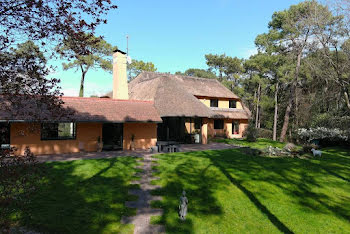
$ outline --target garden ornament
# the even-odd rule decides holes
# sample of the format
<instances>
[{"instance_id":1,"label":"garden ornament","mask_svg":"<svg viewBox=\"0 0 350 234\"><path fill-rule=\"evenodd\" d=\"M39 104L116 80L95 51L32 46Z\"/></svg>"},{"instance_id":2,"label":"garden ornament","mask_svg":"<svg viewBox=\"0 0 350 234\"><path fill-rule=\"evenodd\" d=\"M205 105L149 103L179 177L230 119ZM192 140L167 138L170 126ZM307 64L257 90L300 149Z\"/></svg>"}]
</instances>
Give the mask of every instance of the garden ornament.
<instances>
[{"instance_id":1,"label":"garden ornament","mask_svg":"<svg viewBox=\"0 0 350 234\"><path fill-rule=\"evenodd\" d=\"M184 191L183 190L182 195L180 198L179 211L179 216L181 220L185 220L186 218L187 213L187 209L188 199L186 197L186 192Z\"/></svg>"}]
</instances>

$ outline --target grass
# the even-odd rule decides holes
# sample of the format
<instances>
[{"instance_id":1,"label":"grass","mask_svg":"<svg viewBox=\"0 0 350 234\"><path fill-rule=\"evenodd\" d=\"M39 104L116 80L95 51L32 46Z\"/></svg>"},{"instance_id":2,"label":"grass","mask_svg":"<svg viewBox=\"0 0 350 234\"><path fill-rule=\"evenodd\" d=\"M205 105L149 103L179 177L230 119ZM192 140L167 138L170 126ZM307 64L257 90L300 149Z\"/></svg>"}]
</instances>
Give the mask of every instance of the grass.
<instances>
[{"instance_id":1,"label":"grass","mask_svg":"<svg viewBox=\"0 0 350 234\"><path fill-rule=\"evenodd\" d=\"M163 201L154 202L153 206L164 208L164 215L152 218L152 223L164 224L168 233L294 233L350 233L350 151L339 148L328 148L323 150L323 158L311 159L254 157L242 154L238 149L233 149L218 151L208 151L157 155L158 163L156 175L161 178L155 182L163 187L153 193L163 196ZM187 218L185 222L180 221L177 215L179 198L183 189L186 190L189 201ZM258 148L266 141L259 140Z\"/></svg>"},{"instance_id":2,"label":"grass","mask_svg":"<svg viewBox=\"0 0 350 234\"><path fill-rule=\"evenodd\" d=\"M133 175L136 171L137 159L130 157L119 157L121 158L101 159L81 160L66 162L60 162L46 163L44 166L46 175L39 190L32 198L33 202L30 206L32 218L24 215L17 220L19 224L38 231L46 233L133 233L133 225L127 225L121 224L121 220L122 216L135 214L136 210L125 207L124 203L128 200L134 200L138 197L128 195L128 189L133 186L128 183L133 179Z\"/></svg>"},{"instance_id":3,"label":"grass","mask_svg":"<svg viewBox=\"0 0 350 234\"><path fill-rule=\"evenodd\" d=\"M248 142L247 140L243 139L212 139L212 141L222 143L231 144L239 146L248 146L252 148L261 149L263 149L269 146L275 147L282 148L286 145L286 143L282 143L280 142L267 139L263 138L258 138L256 142Z\"/></svg>"}]
</instances>

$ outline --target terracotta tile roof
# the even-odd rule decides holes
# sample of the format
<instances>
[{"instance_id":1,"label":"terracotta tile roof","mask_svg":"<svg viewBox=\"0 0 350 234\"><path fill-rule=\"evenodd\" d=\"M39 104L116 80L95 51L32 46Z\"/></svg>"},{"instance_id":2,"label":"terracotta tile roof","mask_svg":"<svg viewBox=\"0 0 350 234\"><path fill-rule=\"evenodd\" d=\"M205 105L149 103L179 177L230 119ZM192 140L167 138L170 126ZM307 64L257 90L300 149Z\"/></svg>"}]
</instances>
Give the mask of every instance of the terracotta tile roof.
<instances>
[{"instance_id":1,"label":"terracotta tile roof","mask_svg":"<svg viewBox=\"0 0 350 234\"><path fill-rule=\"evenodd\" d=\"M70 97L63 97L64 105L75 110L76 110L79 118L79 113L86 113L91 116L87 118L87 121L91 121L95 120L113 122L162 122L162 121L155 107L153 102L149 101L131 100L120 100L105 98L92 98ZM81 116L80 120L84 120L85 116Z\"/></svg>"},{"instance_id":2,"label":"terracotta tile roof","mask_svg":"<svg viewBox=\"0 0 350 234\"><path fill-rule=\"evenodd\" d=\"M162 121L155 107L153 102L147 101L123 100L118 100L106 98L94 98L72 97L61 97L64 103L63 106L67 111L73 111L73 115L68 118L61 118L60 120L64 121L72 119L79 122L121 122L162 122ZM4 111L0 111L0 120L35 121L38 119L34 119L29 115L12 116ZM29 105L33 104L33 108L36 102L26 101ZM42 108L38 112L45 112ZM50 119L49 117L44 119Z\"/></svg>"}]
</instances>

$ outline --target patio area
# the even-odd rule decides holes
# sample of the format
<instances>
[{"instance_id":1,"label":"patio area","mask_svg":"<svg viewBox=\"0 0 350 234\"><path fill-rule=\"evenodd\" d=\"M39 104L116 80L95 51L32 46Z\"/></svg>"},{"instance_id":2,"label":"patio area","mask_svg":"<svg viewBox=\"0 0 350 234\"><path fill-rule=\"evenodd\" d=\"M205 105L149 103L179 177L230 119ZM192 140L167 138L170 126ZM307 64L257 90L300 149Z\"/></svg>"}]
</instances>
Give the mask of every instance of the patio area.
<instances>
[{"instance_id":1,"label":"patio area","mask_svg":"<svg viewBox=\"0 0 350 234\"><path fill-rule=\"evenodd\" d=\"M143 157L147 154L155 154L157 153L151 153L150 150L135 150L133 151L127 150L123 151L112 151L92 152L88 152L70 153L64 154L44 155L40 155L36 157L39 162L62 161L68 161L84 159L90 159L109 158L127 156L139 157ZM180 144L180 152L202 151L205 150L217 150L235 148L237 147L229 144L219 143L214 142L209 144L203 145L205 144ZM162 152L157 154L165 153L167 152Z\"/></svg>"}]
</instances>

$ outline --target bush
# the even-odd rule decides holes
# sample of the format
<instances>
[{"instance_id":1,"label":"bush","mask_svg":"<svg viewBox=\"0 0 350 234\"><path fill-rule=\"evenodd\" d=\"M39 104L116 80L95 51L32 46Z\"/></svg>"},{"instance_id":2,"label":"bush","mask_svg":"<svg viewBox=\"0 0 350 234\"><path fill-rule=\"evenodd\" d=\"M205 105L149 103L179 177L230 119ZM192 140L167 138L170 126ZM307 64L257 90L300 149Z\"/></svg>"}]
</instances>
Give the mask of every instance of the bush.
<instances>
[{"instance_id":1,"label":"bush","mask_svg":"<svg viewBox=\"0 0 350 234\"><path fill-rule=\"evenodd\" d=\"M302 153L307 154L311 154L311 149L318 149L318 146L314 144L305 144L307 145L303 145L302 152Z\"/></svg>"},{"instance_id":2,"label":"bush","mask_svg":"<svg viewBox=\"0 0 350 234\"><path fill-rule=\"evenodd\" d=\"M257 128L255 127L253 122L250 122L248 125L247 129L245 131L246 140L249 142L256 142L258 133Z\"/></svg>"},{"instance_id":3,"label":"bush","mask_svg":"<svg viewBox=\"0 0 350 234\"><path fill-rule=\"evenodd\" d=\"M314 140L318 140L324 144L341 143L339 144L344 143L349 141L349 130L341 130L337 128L329 129L330 128L318 127L317 128L313 128L307 129L304 128L298 129L298 136L301 141L305 143L309 143L313 141Z\"/></svg>"},{"instance_id":4,"label":"bush","mask_svg":"<svg viewBox=\"0 0 350 234\"><path fill-rule=\"evenodd\" d=\"M0 225L3 229L0 232L7 232L11 224L10 220L10 216L15 215L20 211L28 215L26 208L30 200L30 195L35 192L38 187L38 183L42 175L41 171L41 167L37 162L35 157L28 147L26 147L24 156L16 156L12 153L16 150L13 148L7 151L1 151L0 154Z\"/></svg>"},{"instance_id":5,"label":"bush","mask_svg":"<svg viewBox=\"0 0 350 234\"><path fill-rule=\"evenodd\" d=\"M268 129L259 128L258 130L257 128L257 134L258 138L261 138L272 139L273 135L273 131Z\"/></svg>"}]
</instances>

